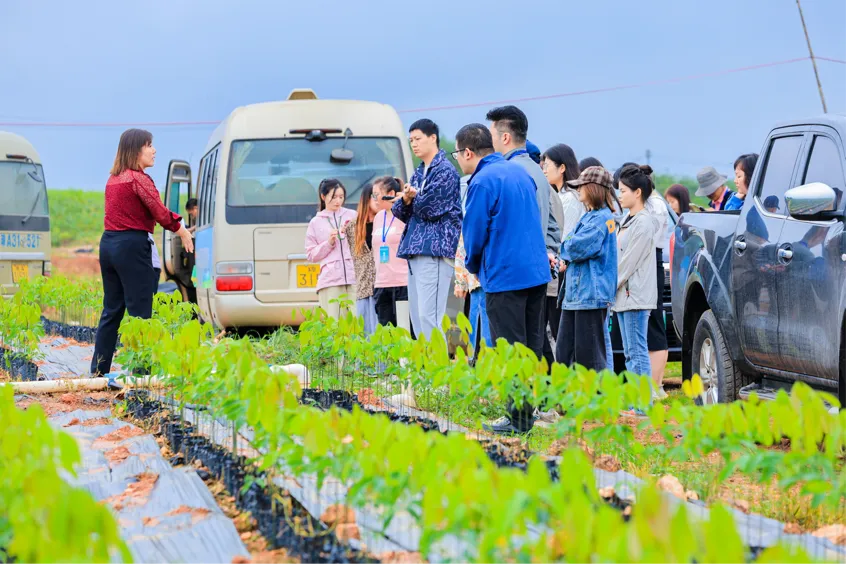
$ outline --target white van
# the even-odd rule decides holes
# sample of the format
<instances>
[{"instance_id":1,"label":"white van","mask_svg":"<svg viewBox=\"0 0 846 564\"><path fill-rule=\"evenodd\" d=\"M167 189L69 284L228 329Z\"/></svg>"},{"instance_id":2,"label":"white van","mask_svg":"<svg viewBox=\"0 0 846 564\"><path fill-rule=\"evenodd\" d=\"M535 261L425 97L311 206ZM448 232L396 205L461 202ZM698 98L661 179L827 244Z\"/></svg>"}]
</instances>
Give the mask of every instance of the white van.
<instances>
[{"instance_id":1,"label":"white van","mask_svg":"<svg viewBox=\"0 0 846 564\"><path fill-rule=\"evenodd\" d=\"M194 268L182 258L180 239L165 231L163 244L164 266L168 277L196 287L197 301L202 317L219 328L298 326L303 320L301 310L317 307L316 286L319 267L307 262L304 246L307 225L318 209L317 187L323 178L338 178L347 188L346 207L356 208L361 187L379 176L388 175L408 179L412 173L412 160L405 129L396 111L388 105L365 101L319 100L312 90L293 90L286 101L255 104L235 109L212 133L193 183L190 165L184 161L170 161L165 191L165 206L183 216L186 196L198 198L199 214L196 223Z\"/></svg>"},{"instance_id":2,"label":"white van","mask_svg":"<svg viewBox=\"0 0 846 564\"><path fill-rule=\"evenodd\" d=\"M51 272L51 245L50 222L47 193L41 159L33 146L24 138L13 133L0 131L0 296L9 297L16 292L22 280L44 275L49 276Z\"/></svg>"}]
</instances>

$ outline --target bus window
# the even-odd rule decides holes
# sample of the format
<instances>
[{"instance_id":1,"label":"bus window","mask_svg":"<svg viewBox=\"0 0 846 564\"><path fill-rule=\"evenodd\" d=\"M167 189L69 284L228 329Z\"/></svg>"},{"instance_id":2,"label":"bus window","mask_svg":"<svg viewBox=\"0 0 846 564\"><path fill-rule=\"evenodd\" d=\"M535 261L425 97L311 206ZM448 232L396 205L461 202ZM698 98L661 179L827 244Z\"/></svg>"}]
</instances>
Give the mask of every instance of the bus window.
<instances>
[{"instance_id":1,"label":"bus window","mask_svg":"<svg viewBox=\"0 0 846 564\"><path fill-rule=\"evenodd\" d=\"M354 153L353 160L348 163L333 162L330 158L331 150L344 146L344 138L331 138L316 142L302 138L242 141L233 141L227 187L227 222L237 224L262 223L306 223L316 214L318 201L317 188L324 178L338 178L347 189L346 205L355 209L361 187L379 176L388 175L405 178L400 140L396 138L360 138L350 137L345 146Z\"/></svg>"},{"instance_id":2,"label":"bus window","mask_svg":"<svg viewBox=\"0 0 846 564\"><path fill-rule=\"evenodd\" d=\"M29 163L4 161L0 163L0 214L27 217L48 217L48 204L43 172L41 165Z\"/></svg>"}]
</instances>

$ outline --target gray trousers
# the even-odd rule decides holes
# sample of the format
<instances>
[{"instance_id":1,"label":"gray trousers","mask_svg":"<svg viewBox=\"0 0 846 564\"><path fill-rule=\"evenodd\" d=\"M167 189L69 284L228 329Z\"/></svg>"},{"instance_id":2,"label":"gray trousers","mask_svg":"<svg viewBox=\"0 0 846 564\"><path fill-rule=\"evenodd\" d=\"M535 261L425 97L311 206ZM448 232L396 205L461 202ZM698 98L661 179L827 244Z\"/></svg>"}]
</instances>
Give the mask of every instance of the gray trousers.
<instances>
[{"instance_id":1,"label":"gray trousers","mask_svg":"<svg viewBox=\"0 0 846 564\"><path fill-rule=\"evenodd\" d=\"M454 263L444 258L418 255L409 259L409 279L408 284L409 304L412 326L417 337L424 335L429 338L435 329L440 330L441 322L446 312L447 301L452 287L452 280L454 273Z\"/></svg>"}]
</instances>

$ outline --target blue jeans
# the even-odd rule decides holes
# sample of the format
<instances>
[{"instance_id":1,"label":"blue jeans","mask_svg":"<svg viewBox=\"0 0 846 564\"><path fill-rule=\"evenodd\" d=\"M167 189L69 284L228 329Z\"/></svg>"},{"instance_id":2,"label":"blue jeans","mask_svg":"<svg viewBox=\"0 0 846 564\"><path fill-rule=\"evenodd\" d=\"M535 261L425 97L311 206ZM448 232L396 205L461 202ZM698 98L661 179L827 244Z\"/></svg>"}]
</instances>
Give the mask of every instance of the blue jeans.
<instances>
[{"instance_id":1,"label":"blue jeans","mask_svg":"<svg viewBox=\"0 0 846 564\"><path fill-rule=\"evenodd\" d=\"M492 343L486 305L486 299L485 292L480 287L470 293L470 314L471 332L469 336L470 340L470 344L474 347L474 356L477 337L477 330L481 324L481 338L489 348Z\"/></svg>"},{"instance_id":2,"label":"blue jeans","mask_svg":"<svg viewBox=\"0 0 846 564\"><path fill-rule=\"evenodd\" d=\"M651 368L646 337L650 310L633 310L617 313L626 361L626 368L630 373L649 377L651 387Z\"/></svg>"}]
</instances>

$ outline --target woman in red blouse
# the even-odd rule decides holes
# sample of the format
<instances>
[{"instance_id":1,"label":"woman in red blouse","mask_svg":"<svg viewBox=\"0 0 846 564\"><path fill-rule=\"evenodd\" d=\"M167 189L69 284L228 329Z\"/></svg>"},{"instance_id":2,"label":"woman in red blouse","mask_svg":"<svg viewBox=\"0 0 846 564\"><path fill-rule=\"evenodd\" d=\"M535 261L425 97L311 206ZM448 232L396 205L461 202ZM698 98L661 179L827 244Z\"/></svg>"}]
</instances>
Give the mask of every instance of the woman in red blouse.
<instances>
[{"instance_id":1,"label":"woman in red blouse","mask_svg":"<svg viewBox=\"0 0 846 564\"><path fill-rule=\"evenodd\" d=\"M100 263L104 293L103 311L99 323L91 369L93 375L102 376L110 372L120 324L126 310L133 317L150 318L152 314L152 296L149 283L154 275L152 264L152 244L148 236L154 229L156 223L180 236L184 249L193 252L192 236L181 223L181 217L165 207L152 179L143 171L154 165L156 152L152 144L152 135L142 129L129 129L121 135L117 153L105 191L105 230L100 243Z\"/></svg>"}]
</instances>

